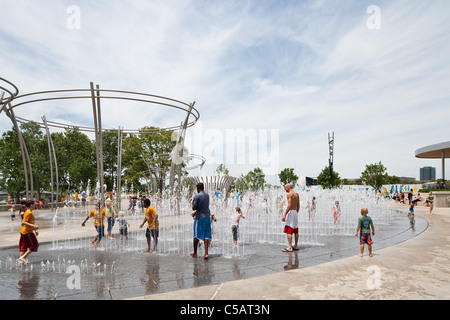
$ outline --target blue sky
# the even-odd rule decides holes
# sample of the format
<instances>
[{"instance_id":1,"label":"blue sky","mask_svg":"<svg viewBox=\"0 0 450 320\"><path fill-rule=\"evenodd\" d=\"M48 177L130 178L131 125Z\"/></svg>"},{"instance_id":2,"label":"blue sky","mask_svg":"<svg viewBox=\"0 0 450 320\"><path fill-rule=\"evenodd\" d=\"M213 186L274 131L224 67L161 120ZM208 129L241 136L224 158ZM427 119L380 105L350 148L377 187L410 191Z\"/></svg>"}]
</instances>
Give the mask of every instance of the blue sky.
<instances>
[{"instance_id":1,"label":"blue sky","mask_svg":"<svg viewBox=\"0 0 450 320\"><path fill-rule=\"evenodd\" d=\"M328 132L335 132L334 166L343 178L358 178L367 164L381 161L392 175L419 178L420 166L436 166L437 177L441 176L440 160L415 159L415 149L449 140L449 131L450 25L448 1L352 1L348 0L308 1L231 1L174 1L60 1L2 0L0 16L0 75L18 86L21 94L44 90L88 88L91 81L103 88L144 92L170 97L189 103L194 101L201 115L195 135L193 129L188 132L188 148L207 157L206 173L210 173L226 158L216 148L220 141L226 141L227 130L249 130L243 132L278 132L278 139L268 148L278 152L278 168L294 167L298 175L316 176L328 163ZM137 129L145 125L166 126L180 124L183 115L158 108L113 103L104 105L104 127ZM47 119L71 124L92 126L92 106L67 102L55 104L41 103L16 109L17 115L37 121L45 114ZM257 166L264 167L257 159L256 163L232 161L226 164L235 176L247 172ZM379 8L379 29L370 29L367 23L374 13L366 11L373 4ZM74 16L68 8L74 5L79 9L79 29L70 29L68 24ZM0 117L1 132L11 128L10 120L2 113ZM248 142L245 151L252 153L255 146ZM450 164L445 175L450 178Z\"/></svg>"}]
</instances>

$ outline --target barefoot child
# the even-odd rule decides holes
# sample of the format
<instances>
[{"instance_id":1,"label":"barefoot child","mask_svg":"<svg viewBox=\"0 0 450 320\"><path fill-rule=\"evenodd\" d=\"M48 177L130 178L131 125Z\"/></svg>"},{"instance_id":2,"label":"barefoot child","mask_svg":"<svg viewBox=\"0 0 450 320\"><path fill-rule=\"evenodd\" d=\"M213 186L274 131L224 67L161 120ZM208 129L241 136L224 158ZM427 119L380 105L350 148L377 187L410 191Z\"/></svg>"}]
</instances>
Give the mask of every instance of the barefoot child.
<instances>
[{"instance_id":1,"label":"barefoot child","mask_svg":"<svg viewBox=\"0 0 450 320\"><path fill-rule=\"evenodd\" d=\"M158 242L159 232L159 226L158 215L154 208L150 204L150 199L145 199L143 204L146 210L144 219L142 223L138 228L142 228L147 221L148 225L146 231L146 235L148 247L144 252L156 252ZM154 247L155 248L151 249L151 238L155 239L154 240Z\"/></svg>"},{"instance_id":2,"label":"barefoot child","mask_svg":"<svg viewBox=\"0 0 450 320\"><path fill-rule=\"evenodd\" d=\"M82 227L84 227L86 222L89 218L94 218L94 225L97 232L97 234L91 244L93 247L97 247L100 243L101 240L104 236L104 219L107 218L106 214L105 209L100 209L101 205L100 203L96 203L96 205L95 209L91 210L87 217L85 219L82 224Z\"/></svg>"},{"instance_id":3,"label":"barefoot child","mask_svg":"<svg viewBox=\"0 0 450 320\"><path fill-rule=\"evenodd\" d=\"M27 209L23 216L21 234L19 245L20 253L19 261L23 263L27 263L26 257L33 252L37 252L39 245L36 236L38 236L38 231L39 227L35 223L35 219L34 215L32 211L35 207L34 201L26 201L26 207Z\"/></svg>"},{"instance_id":4,"label":"barefoot child","mask_svg":"<svg viewBox=\"0 0 450 320\"><path fill-rule=\"evenodd\" d=\"M234 247L237 247L237 243L239 236L239 224L240 218L246 219L242 212L240 208L241 207L236 207L235 211L237 212L233 213L233 218L232 231L233 241Z\"/></svg>"},{"instance_id":5,"label":"barefoot child","mask_svg":"<svg viewBox=\"0 0 450 320\"><path fill-rule=\"evenodd\" d=\"M407 215L410 221L410 224L413 229L415 223L414 208L414 203L415 202L411 203L409 210L408 215Z\"/></svg>"},{"instance_id":6,"label":"barefoot child","mask_svg":"<svg viewBox=\"0 0 450 320\"><path fill-rule=\"evenodd\" d=\"M15 217L15 206L16 205L12 204L10 210L9 208L11 220L14 221Z\"/></svg>"},{"instance_id":7,"label":"barefoot child","mask_svg":"<svg viewBox=\"0 0 450 320\"><path fill-rule=\"evenodd\" d=\"M116 219L119 223L120 239L123 240L123 236L125 236L128 241L128 227L130 227L130 225L126 218L124 216L124 212L122 211L119 212L119 217Z\"/></svg>"},{"instance_id":8,"label":"barefoot child","mask_svg":"<svg viewBox=\"0 0 450 320\"><path fill-rule=\"evenodd\" d=\"M368 209L366 208L362 208L361 211L361 217L358 218L358 225L356 231L355 236L358 236L358 232L360 231L360 255L358 256L362 257L363 255L365 244L369 245L368 246L369 256L372 257L372 244L373 242L371 237L370 228L372 229L372 235L375 235L375 232L373 222L370 216L368 216Z\"/></svg>"}]
</instances>

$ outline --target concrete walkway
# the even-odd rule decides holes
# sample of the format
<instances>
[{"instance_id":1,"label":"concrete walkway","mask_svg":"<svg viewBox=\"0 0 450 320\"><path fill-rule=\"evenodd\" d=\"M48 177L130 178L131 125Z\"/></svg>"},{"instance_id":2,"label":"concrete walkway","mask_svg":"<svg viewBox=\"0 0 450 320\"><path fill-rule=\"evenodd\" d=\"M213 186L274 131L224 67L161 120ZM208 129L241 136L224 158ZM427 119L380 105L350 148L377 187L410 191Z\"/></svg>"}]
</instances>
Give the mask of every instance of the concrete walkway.
<instances>
[{"instance_id":1,"label":"concrete walkway","mask_svg":"<svg viewBox=\"0 0 450 320\"><path fill-rule=\"evenodd\" d=\"M415 237L393 246L376 250L376 237L374 237L374 251L373 257L369 257L366 250L366 255L362 258L357 255L347 258L309 267L242 280L238 280L219 284L133 298L133 300L338 300L346 299L353 300L442 300L450 299L450 273L448 272L450 252L450 208L435 208L431 217L428 208L419 205L415 210L415 214L424 217L429 223L428 229ZM407 205L396 204L399 209L407 211ZM359 252L357 247L354 252Z\"/></svg>"}]
</instances>

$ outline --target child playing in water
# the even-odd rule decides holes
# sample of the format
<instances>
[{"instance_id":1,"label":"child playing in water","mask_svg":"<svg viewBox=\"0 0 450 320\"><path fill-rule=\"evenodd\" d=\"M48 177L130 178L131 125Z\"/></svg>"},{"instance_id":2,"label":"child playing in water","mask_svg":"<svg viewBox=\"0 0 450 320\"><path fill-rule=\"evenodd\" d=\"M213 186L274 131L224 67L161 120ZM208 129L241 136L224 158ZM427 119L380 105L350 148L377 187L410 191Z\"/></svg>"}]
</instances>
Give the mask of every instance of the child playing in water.
<instances>
[{"instance_id":1,"label":"child playing in water","mask_svg":"<svg viewBox=\"0 0 450 320\"><path fill-rule=\"evenodd\" d=\"M246 219L242 212L240 208L241 207L236 207L235 211L237 212L233 213L233 221L232 228L233 242L235 247L237 247L237 242L239 234L239 224L240 218Z\"/></svg>"},{"instance_id":2,"label":"child playing in water","mask_svg":"<svg viewBox=\"0 0 450 320\"><path fill-rule=\"evenodd\" d=\"M101 205L100 203L96 203L96 208L91 211L90 212L83 222L81 227L84 227L86 222L89 218L94 218L94 225L97 232L97 234L91 244L93 247L97 247L100 243L101 240L104 236L104 219L107 218L106 214L105 209L100 209Z\"/></svg>"},{"instance_id":3,"label":"child playing in water","mask_svg":"<svg viewBox=\"0 0 450 320\"><path fill-rule=\"evenodd\" d=\"M27 210L24 214L22 222L22 228L20 232L20 240L19 244L20 256L18 260L23 263L29 263L26 259L32 252L37 252L38 250L39 244L37 240L38 232L39 227L35 223L35 218L33 212L35 206L34 201L27 201L26 206Z\"/></svg>"},{"instance_id":4,"label":"child playing in water","mask_svg":"<svg viewBox=\"0 0 450 320\"><path fill-rule=\"evenodd\" d=\"M127 220L124 216L124 212L122 211L119 212L119 217L115 220L119 222L119 224L120 240L123 240L123 236L127 237L126 238L127 241L128 239L128 227L130 227L130 225Z\"/></svg>"},{"instance_id":5,"label":"child playing in water","mask_svg":"<svg viewBox=\"0 0 450 320\"><path fill-rule=\"evenodd\" d=\"M410 206L409 210L408 215L407 215L410 220L410 223L411 227L414 227L415 222L414 209L414 204L413 202Z\"/></svg>"},{"instance_id":6,"label":"child playing in water","mask_svg":"<svg viewBox=\"0 0 450 320\"><path fill-rule=\"evenodd\" d=\"M9 208L11 219L13 222L15 218L15 208L14 204L12 204L10 210Z\"/></svg>"},{"instance_id":7,"label":"child playing in water","mask_svg":"<svg viewBox=\"0 0 450 320\"><path fill-rule=\"evenodd\" d=\"M150 204L150 199L145 199L143 203L144 207L146 210L144 219L139 228L143 228L144 224L147 223L148 225L146 231L146 235L148 247L144 252L156 252L158 242L159 232L159 224L158 215L156 211ZM154 246L151 250L151 238L155 239L154 240Z\"/></svg>"},{"instance_id":8,"label":"child playing in water","mask_svg":"<svg viewBox=\"0 0 450 320\"><path fill-rule=\"evenodd\" d=\"M362 257L364 252L365 244L368 244L369 256L372 257L372 244L373 242L371 237L370 228L372 229L372 235L375 235L375 232L373 222L370 216L368 216L368 209L366 208L362 208L361 211L361 217L358 218L358 225L356 231L355 236L358 236L358 232L360 231L360 255L358 256Z\"/></svg>"},{"instance_id":9,"label":"child playing in water","mask_svg":"<svg viewBox=\"0 0 450 320\"><path fill-rule=\"evenodd\" d=\"M339 203L339 201L335 201L333 208L332 207L333 212L334 222L334 226L336 226L336 224L339 224L341 215L341 211Z\"/></svg>"}]
</instances>

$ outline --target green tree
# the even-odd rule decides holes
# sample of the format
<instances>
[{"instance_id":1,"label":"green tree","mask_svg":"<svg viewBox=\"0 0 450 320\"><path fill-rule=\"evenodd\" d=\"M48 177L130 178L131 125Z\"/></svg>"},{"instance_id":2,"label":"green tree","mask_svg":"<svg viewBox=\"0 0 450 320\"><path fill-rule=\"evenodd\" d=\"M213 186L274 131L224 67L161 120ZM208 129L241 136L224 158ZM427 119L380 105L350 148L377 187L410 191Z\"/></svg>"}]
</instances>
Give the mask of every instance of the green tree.
<instances>
[{"instance_id":1,"label":"green tree","mask_svg":"<svg viewBox=\"0 0 450 320\"><path fill-rule=\"evenodd\" d=\"M220 176L229 176L229 169L223 164L221 164L216 168L215 173Z\"/></svg>"},{"instance_id":2,"label":"green tree","mask_svg":"<svg viewBox=\"0 0 450 320\"><path fill-rule=\"evenodd\" d=\"M143 177L143 172L149 172L150 169L151 178L156 180L158 192L164 189L166 180L169 178L169 174L172 163L171 158L171 154L176 144L172 139L172 131L160 131L148 133L149 129L152 130L159 129L154 127L146 127L141 129L141 133L137 135L129 135L123 141L123 147L122 166L124 170L124 178L127 181L128 187L132 184L135 186L140 185L140 181ZM136 189L132 191L137 191Z\"/></svg>"},{"instance_id":3,"label":"green tree","mask_svg":"<svg viewBox=\"0 0 450 320\"><path fill-rule=\"evenodd\" d=\"M49 157L48 144L39 125L35 122L29 122L21 125L20 127L28 152L30 159L33 177L33 188L37 195L38 199L42 199L41 192L49 189L50 185L50 176Z\"/></svg>"},{"instance_id":4,"label":"green tree","mask_svg":"<svg viewBox=\"0 0 450 320\"><path fill-rule=\"evenodd\" d=\"M37 198L42 199L41 194L43 190L48 190L50 181L49 174L50 171L48 163L49 163L48 146L39 125L34 122L29 122L20 125L20 130L24 140L28 153L30 161L33 180L29 179L29 190L33 189L37 194ZM0 186L10 194L12 194L18 202L20 194L25 193L26 188L22 157L18 137L15 128L4 133L0 142ZM29 171L28 164L27 171Z\"/></svg>"},{"instance_id":5,"label":"green tree","mask_svg":"<svg viewBox=\"0 0 450 320\"><path fill-rule=\"evenodd\" d=\"M18 203L21 193L25 191L25 184L23 164L20 150L18 137L14 128L13 129L3 133L0 142L0 187L15 198Z\"/></svg>"},{"instance_id":6,"label":"green tree","mask_svg":"<svg viewBox=\"0 0 450 320\"><path fill-rule=\"evenodd\" d=\"M395 176L388 176L388 180L387 184L401 184L401 180L400 177L398 177L394 175Z\"/></svg>"},{"instance_id":7,"label":"green tree","mask_svg":"<svg viewBox=\"0 0 450 320\"><path fill-rule=\"evenodd\" d=\"M331 179L330 170L329 166L326 166L320 173L317 178L317 183L325 188L330 188L333 186L340 185L341 183L341 179L338 173L339 172L333 171L333 184L332 186Z\"/></svg>"},{"instance_id":8,"label":"green tree","mask_svg":"<svg viewBox=\"0 0 450 320\"><path fill-rule=\"evenodd\" d=\"M52 133L52 138L55 149L58 167L59 185L62 192L73 191L80 191L87 188L89 182L92 189L97 184L97 166L95 146L94 142L90 140L88 136L80 131L78 127L69 127L62 133Z\"/></svg>"},{"instance_id":9,"label":"green tree","mask_svg":"<svg viewBox=\"0 0 450 320\"><path fill-rule=\"evenodd\" d=\"M172 140L172 135L173 131L164 131L163 130L153 133L141 133L139 138L142 146L142 157L145 157L148 164L153 168L152 173L157 182L158 191L162 192L165 186L165 181L169 178L170 170L172 165L171 154L175 147L176 141ZM151 127L146 127L142 130L154 130L159 128Z\"/></svg>"},{"instance_id":10,"label":"green tree","mask_svg":"<svg viewBox=\"0 0 450 320\"><path fill-rule=\"evenodd\" d=\"M298 176L294 173L294 169L292 168L286 168L282 170L278 176L279 176L280 182L282 186L286 185L287 183L291 183L293 187L294 186L296 185L298 180Z\"/></svg>"},{"instance_id":11,"label":"green tree","mask_svg":"<svg viewBox=\"0 0 450 320\"><path fill-rule=\"evenodd\" d=\"M367 185L371 186L377 190L381 189L382 185L387 184L389 181L389 177L386 171L386 167L380 162L378 162L378 163L366 165L366 169L361 173L361 180Z\"/></svg>"},{"instance_id":12,"label":"green tree","mask_svg":"<svg viewBox=\"0 0 450 320\"><path fill-rule=\"evenodd\" d=\"M236 190L245 191L250 190L250 187L249 183L246 178L242 173L233 183L231 187L235 189Z\"/></svg>"},{"instance_id":13,"label":"green tree","mask_svg":"<svg viewBox=\"0 0 450 320\"><path fill-rule=\"evenodd\" d=\"M123 139L123 145L122 166L124 173L123 178L126 182L126 186L123 180L122 186L123 185L129 190L131 185L137 185L142 178L142 174L148 170L148 168L145 163L142 154L142 146L139 137L135 135L130 135Z\"/></svg>"},{"instance_id":14,"label":"green tree","mask_svg":"<svg viewBox=\"0 0 450 320\"><path fill-rule=\"evenodd\" d=\"M118 141L118 130L107 130L102 133L102 143L104 175L104 181L106 185L107 190L113 190L116 181L117 173L117 163Z\"/></svg>"},{"instance_id":15,"label":"green tree","mask_svg":"<svg viewBox=\"0 0 450 320\"><path fill-rule=\"evenodd\" d=\"M256 191L264 189L266 181L265 180L265 175L262 169L260 168L255 168L254 170L249 172L245 177L246 182L247 180L248 186L252 191Z\"/></svg>"}]
</instances>

